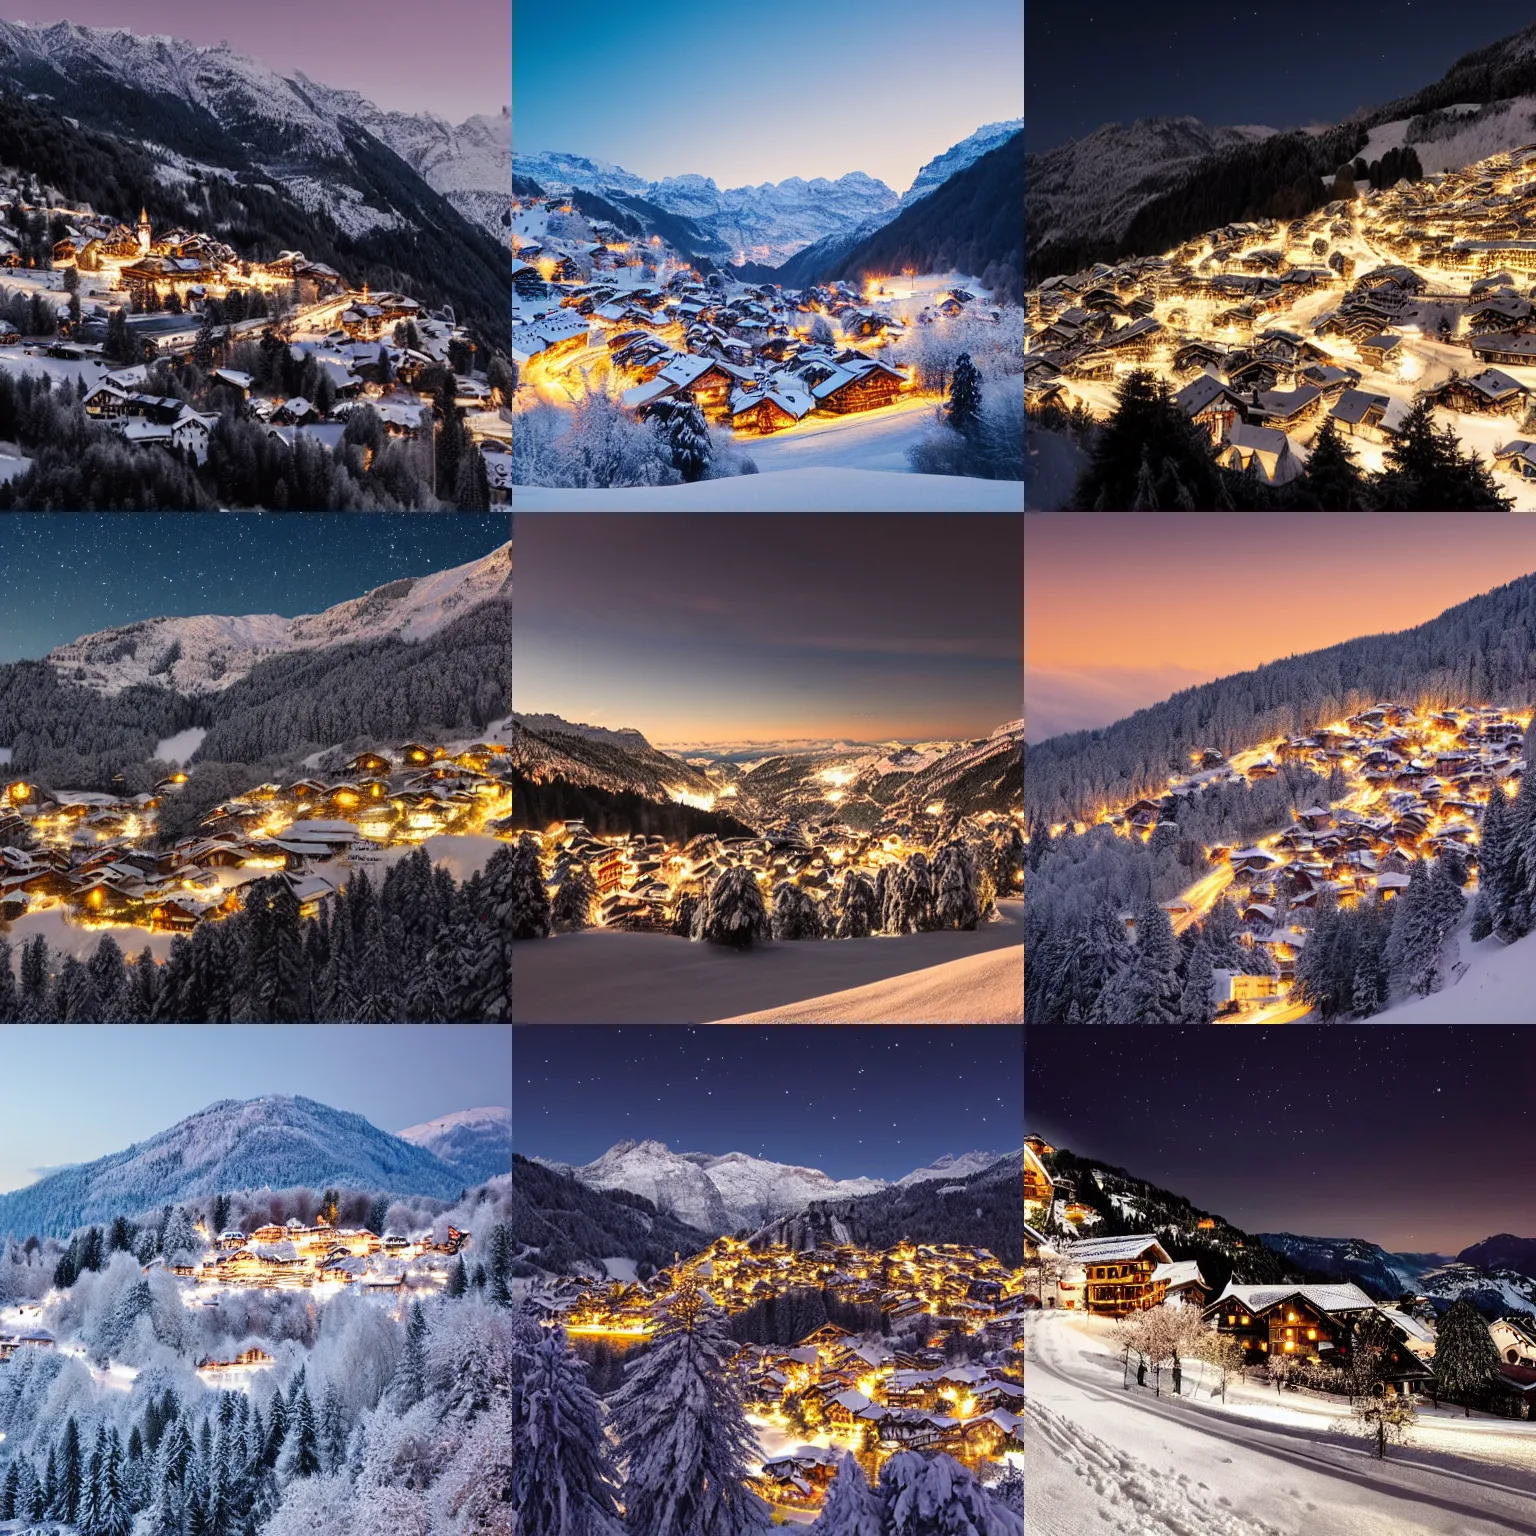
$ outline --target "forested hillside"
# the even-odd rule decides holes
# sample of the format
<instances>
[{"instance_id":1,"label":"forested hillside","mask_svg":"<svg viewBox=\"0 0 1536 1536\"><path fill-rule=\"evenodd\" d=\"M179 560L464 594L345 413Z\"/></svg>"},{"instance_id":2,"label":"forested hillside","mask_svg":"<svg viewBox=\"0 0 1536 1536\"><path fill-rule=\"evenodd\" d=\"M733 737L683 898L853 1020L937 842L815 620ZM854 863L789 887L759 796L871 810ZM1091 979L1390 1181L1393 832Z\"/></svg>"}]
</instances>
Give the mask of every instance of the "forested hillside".
<instances>
[{"instance_id":1,"label":"forested hillside","mask_svg":"<svg viewBox=\"0 0 1536 1536\"><path fill-rule=\"evenodd\" d=\"M622 1189L598 1190L513 1152L511 1232L514 1246L513 1275L532 1275L540 1269L557 1273L602 1272L602 1259L625 1256L656 1270L672 1263L675 1254L691 1255L707 1247L713 1237L660 1212L651 1201Z\"/></svg>"},{"instance_id":2,"label":"forested hillside","mask_svg":"<svg viewBox=\"0 0 1536 1536\"><path fill-rule=\"evenodd\" d=\"M1364 637L1187 689L1100 730L1064 734L1027 748L1025 775L1026 806L1031 818L1051 823L1090 816L1097 807L1164 790L1170 773L1187 769L1191 750L1208 745L1227 753L1347 715L1385 698L1438 708L1446 704L1529 704L1536 689L1536 576L1527 576L1450 609L1428 622L1402 632Z\"/></svg>"},{"instance_id":3,"label":"forested hillside","mask_svg":"<svg viewBox=\"0 0 1536 1536\"><path fill-rule=\"evenodd\" d=\"M907 208L823 272L820 277L862 279L865 274L890 274L910 266L919 272L957 271L972 275L998 299L1022 304L1024 256L1024 133L1020 132L942 183L935 191Z\"/></svg>"},{"instance_id":4,"label":"forested hillside","mask_svg":"<svg viewBox=\"0 0 1536 1536\"><path fill-rule=\"evenodd\" d=\"M673 802L656 802L631 791L612 791L596 786L575 785L560 777L540 783L513 769L512 829L542 831L555 822L581 818L592 833L599 836L634 834L663 837L674 843L684 843L701 833L711 833L721 837L753 837L753 830L732 816Z\"/></svg>"}]
</instances>

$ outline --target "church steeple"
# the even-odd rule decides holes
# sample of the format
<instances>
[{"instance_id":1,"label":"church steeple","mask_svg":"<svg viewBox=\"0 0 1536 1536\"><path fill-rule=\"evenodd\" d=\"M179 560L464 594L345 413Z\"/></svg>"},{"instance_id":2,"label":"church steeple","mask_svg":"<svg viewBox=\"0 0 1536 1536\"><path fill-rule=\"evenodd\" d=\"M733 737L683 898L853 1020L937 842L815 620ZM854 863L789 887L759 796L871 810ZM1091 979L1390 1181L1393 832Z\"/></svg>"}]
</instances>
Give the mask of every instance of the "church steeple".
<instances>
[{"instance_id":1,"label":"church steeple","mask_svg":"<svg viewBox=\"0 0 1536 1536\"><path fill-rule=\"evenodd\" d=\"M138 242L141 253L145 254L149 252L151 241L151 228L146 208L142 205L137 227Z\"/></svg>"}]
</instances>

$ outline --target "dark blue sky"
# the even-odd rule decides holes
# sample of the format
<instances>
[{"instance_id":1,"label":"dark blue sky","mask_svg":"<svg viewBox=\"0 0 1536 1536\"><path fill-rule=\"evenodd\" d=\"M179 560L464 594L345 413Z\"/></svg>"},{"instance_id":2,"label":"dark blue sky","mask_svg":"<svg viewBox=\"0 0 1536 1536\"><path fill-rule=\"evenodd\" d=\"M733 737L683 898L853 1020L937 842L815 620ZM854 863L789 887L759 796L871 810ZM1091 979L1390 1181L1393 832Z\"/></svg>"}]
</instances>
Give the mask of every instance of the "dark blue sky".
<instances>
[{"instance_id":1,"label":"dark blue sky","mask_svg":"<svg viewBox=\"0 0 1536 1536\"><path fill-rule=\"evenodd\" d=\"M844 737L858 741L982 735L1022 715L1022 517L978 515L720 515L522 514L517 521L517 602L514 613L513 708L606 727L638 729L654 743Z\"/></svg>"},{"instance_id":2,"label":"dark blue sky","mask_svg":"<svg viewBox=\"0 0 1536 1536\"><path fill-rule=\"evenodd\" d=\"M1281 7L1252 3L1213 4L1202 0L1030 0L1027 8L1028 149L1038 152L1089 133L1104 123L1150 116L1192 115L1210 124L1262 124L1280 128L1339 121L1360 107L1374 107L1437 81L1459 57L1518 30L1532 19L1519 8L1486 0L1458 0L1454 7L1432 0L1364 0L1345 9L1316 0L1296 0Z\"/></svg>"},{"instance_id":3,"label":"dark blue sky","mask_svg":"<svg viewBox=\"0 0 1536 1536\"><path fill-rule=\"evenodd\" d=\"M505 1025L318 1025L306 1026L212 1025L10 1026L4 1027L4 1088L0 1106L0 1191L28 1184L37 1170L90 1160L126 1148L220 1099L245 1100L269 1094L299 1095L360 1115L390 1134L461 1109L506 1106L511 1088L511 1030Z\"/></svg>"},{"instance_id":4,"label":"dark blue sky","mask_svg":"<svg viewBox=\"0 0 1536 1536\"><path fill-rule=\"evenodd\" d=\"M1496 1232L1536 1237L1536 1198L1525 1153L1536 1130L1536 1105L1498 1087L1525 1081L1536 1071L1536 1028L1386 1026L1213 1029L1030 1028L1027 1048L1026 1123L1056 1145L1115 1164L1253 1232L1288 1231L1313 1236L1366 1238L1392 1251L1455 1252Z\"/></svg>"},{"instance_id":5,"label":"dark blue sky","mask_svg":"<svg viewBox=\"0 0 1536 1536\"><path fill-rule=\"evenodd\" d=\"M519 4L513 18L513 144L518 151L564 151L608 161L649 180L690 173L713 177L721 187L863 171L904 193L922 164L990 122L1018 119L1023 113L1023 0L950 0L939 9L922 0L848 0L831 7L814 0L780 0L771 10L699 0L677 0L657 9L619 0L591 0L577 11L550 4Z\"/></svg>"},{"instance_id":6,"label":"dark blue sky","mask_svg":"<svg viewBox=\"0 0 1536 1536\"><path fill-rule=\"evenodd\" d=\"M837 1178L863 1176L895 1179L945 1153L1014 1150L1022 1141L1022 1030L1008 1027L655 1027L516 1026L513 1033L513 1134L515 1151L574 1164L589 1163L621 1139L659 1139L676 1151L743 1152L768 1159L818 1168Z\"/></svg>"},{"instance_id":7,"label":"dark blue sky","mask_svg":"<svg viewBox=\"0 0 1536 1536\"><path fill-rule=\"evenodd\" d=\"M9 514L0 527L0 663L41 656L57 645L96 631L152 617L273 612L288 616L318 611L394 579L431 573L478 559L511 537L508 515L233 514Z\"/></svg>"}]
</instances>

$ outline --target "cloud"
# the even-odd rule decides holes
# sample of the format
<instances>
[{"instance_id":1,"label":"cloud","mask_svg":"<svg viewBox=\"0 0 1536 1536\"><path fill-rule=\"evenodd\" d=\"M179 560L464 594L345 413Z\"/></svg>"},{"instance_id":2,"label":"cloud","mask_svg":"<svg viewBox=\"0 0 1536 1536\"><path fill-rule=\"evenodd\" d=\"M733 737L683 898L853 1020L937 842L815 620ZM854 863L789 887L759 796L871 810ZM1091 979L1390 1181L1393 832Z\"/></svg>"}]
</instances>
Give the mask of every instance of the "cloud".
<instances>
[{"instance_id":1,"label":"cloud","mask_svg":"<svg viewBox=\"0 0 1536 1536\"><path fill-rule=\"evenodd\" d=\"M1217 674L1208 670L1195 670L1170 663L1151 667L1025 668L1026 740L1035 742L1063 732L1102 727L1187 687L1209 680Z\"/></svg>"}]
</instances>

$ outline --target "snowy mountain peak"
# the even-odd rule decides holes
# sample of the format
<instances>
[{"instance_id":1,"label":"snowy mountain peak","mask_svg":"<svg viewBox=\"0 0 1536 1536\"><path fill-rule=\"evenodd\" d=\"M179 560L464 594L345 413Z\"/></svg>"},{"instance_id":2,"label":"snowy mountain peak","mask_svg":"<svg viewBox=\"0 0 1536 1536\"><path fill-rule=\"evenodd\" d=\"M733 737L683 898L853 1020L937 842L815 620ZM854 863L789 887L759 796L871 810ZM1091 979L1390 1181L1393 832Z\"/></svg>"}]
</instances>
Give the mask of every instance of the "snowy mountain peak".
<instances>
[{"instance_id":1,"label":"snowy mountain peak","mask_svg":"<svg viewBox=\"0 0 1536 1536\"><path fill-rule=\"evenodd\" d=\"M479 1183L511 1170L511 1112L507 1107L482 1107L454 1112L397 1133L401 1140L422 1148L465 1175L471 1183Z\"/></svg>"},{"instance_id":2,"label":"snowy mountain peak","mask_svg":"<svg viewBox=\"0 0 1536 1536\"><path fill-rule=\"evenodd\" d=\"M926 196L950 177L965 169L980 157L1023 130L1025 120L1021 118L984 125L966 138L932 159L920 168L911 186L900 198L900 206L904 208Z\"/></svg>"},{"instance_id":3,"label":"snowy mountain peak","mask_svg":"<svg viewBox=\"0 0 1536 1536\"><path fill-rule=\"evenodd\" d=\"M963 1178L986 1169L1001 1160L1007 1154L992 1152L975 1151L957 1155L947 1154L938 1157L929 1166L912 1171L897 1181L898 1186L903 1187L950 1178Z\"/></svg>"},{"instance_id":4,"label":"snowy mountain peak","mask_svg":"<svg viewBox=\"0 0 1536 1536\"><path fill-rule=\"evenodd\" d=\"M287 618L277 615L160 617L102 631L55 648L45 659L67 680L110 695L139 684L172 688L188 695L221 692L248 674L261 660L280 653L390 637L419 642L480 604L511 593L512 556L510 542L478 560L441 572L393 581L317 614Z\"/></svg>"}]
</instances>

